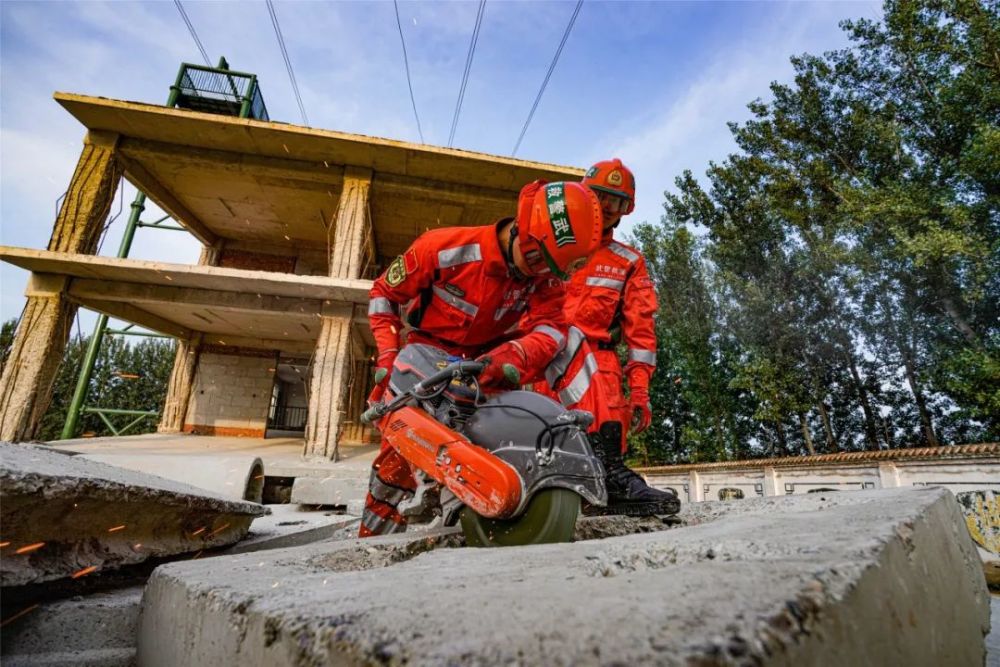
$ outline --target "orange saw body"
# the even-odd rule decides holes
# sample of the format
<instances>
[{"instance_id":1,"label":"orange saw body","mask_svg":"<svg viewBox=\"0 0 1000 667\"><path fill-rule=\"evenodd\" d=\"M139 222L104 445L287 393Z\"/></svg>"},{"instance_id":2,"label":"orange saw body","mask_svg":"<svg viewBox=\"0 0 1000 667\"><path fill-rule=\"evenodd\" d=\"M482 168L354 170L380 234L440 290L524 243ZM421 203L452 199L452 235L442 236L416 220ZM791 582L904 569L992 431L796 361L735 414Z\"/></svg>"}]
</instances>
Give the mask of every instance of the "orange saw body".
<instances>
[{"instance_id":1,"label":"orange saw body","mask_svg":"<svg viewBox=\"0 0 1000 667\"><path fill-rule=\"evenodd\" d=\"M464 437L435 420L420 408L404 406L380 419L379 427L386 441L409 462L446 487L465 505L481 516L492 518L505 518L511 516L521 504L524 485L521 477L515 469L488 451L473 444Z\"/></svg>"}]
</instances>

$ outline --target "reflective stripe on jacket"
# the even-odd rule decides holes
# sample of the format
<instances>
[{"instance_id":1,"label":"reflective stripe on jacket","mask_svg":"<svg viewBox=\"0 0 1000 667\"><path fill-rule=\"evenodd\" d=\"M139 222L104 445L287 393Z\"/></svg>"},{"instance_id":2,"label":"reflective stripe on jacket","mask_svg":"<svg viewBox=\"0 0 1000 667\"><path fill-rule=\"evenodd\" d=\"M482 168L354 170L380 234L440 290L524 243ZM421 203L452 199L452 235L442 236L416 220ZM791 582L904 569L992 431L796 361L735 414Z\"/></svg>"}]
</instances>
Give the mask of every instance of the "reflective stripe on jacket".
<instances>
[{"instance_id":1,"label":"reflective stripe on jacket","mask_svg":"<svg viewBox=\"0 0 1000 667\"><path fill-rule=\"evenodd\" d=\"M502 220L494 226L448 228L430 231L419 237L404 254L397 258L375 282L370 292L369 321L379 352L402 348L403 317L417 338L441 343L455 352L476 356L516 336L513 331L524 332L515 338L525 352L527 369L544 368L564 344L567 327L564 314L565 288L562 282L552 277L517 280L511 276L500 249L496 229L507 220Z\"/></svg>"}]
</instances>

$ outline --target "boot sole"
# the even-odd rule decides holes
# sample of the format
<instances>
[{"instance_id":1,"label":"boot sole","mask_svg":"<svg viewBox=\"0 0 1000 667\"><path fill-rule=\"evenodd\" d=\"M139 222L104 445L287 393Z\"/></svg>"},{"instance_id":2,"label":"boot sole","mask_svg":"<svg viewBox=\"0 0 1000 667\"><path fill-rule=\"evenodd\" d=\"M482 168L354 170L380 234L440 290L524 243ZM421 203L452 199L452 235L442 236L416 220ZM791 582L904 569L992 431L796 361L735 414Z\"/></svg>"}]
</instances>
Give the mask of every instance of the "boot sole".
<instances>
[{"instance_id":1,"label":"boot sole","mask_svg":"<svg viewBox=\"0 0 1000 667\"><path fill-rule=\"evenodd\" d=\"M646 503L615 503L614 505L602 507L593 505L585 505L582 510L583 516L617 516L644 517L660 515L676 515L680 510L681 504L679 499Z\"/></svg>"}]
</instances>

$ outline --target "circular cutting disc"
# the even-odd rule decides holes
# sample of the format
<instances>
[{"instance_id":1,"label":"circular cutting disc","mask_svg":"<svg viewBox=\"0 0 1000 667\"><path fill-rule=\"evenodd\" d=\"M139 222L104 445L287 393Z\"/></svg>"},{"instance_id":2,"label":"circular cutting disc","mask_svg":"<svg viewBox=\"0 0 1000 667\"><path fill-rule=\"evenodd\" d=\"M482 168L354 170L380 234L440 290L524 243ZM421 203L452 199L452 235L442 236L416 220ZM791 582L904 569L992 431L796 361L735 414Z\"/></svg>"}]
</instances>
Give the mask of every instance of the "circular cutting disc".
<instances>
[{"instance_id":1,"label":"circular cutting disc","mask_svg":"<svg viewBox=\"0 0 1000 667\"><path fill-rule=\"evenodd\" d=\"M512 546L547 543L568 542L572 540L580 507L580 496L574 492L564 488L550 488L538 492L530 501L527 508L520 516L509 520L484 518L466 507L461 511L460 519L467 546L481 547L490 546Z\"/></svg>"}]
</instances>

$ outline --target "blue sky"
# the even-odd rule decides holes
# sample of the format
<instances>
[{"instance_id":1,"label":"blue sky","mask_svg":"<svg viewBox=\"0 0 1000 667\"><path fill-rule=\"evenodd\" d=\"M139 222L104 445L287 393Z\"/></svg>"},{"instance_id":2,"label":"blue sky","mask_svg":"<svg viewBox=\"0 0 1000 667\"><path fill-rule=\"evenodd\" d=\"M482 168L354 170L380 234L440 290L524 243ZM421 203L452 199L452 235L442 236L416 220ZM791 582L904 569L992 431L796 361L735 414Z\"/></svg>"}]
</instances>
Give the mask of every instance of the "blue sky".
<instances>
[{"instance_id":1,"label":"blue sky","mask_svg":"<svg viewBox=\"0 0 1000 667\"><path fill-rule=\"evenodd\" d=\"M710 160L721 161L734 147L725 123L747 118L746 102L768 95L768 83L791 79L790 55L841 48L848 43L837 22L845 18L882 16L877 2L608 2L586 0L517 157L580 166L618 155L635 171L638 184L637 207L626 224L660 218L664 193L685 167L702 175ZM83 128L52 100L52 92L65 91L162 104L181 61L201 62L201 57L173 2L5 2L0 3L0 244L44 248L51 230L55 202L67 186L81 146ZM311 126L419 142L410 103L392 2L277 2L275 6ZM509 156L576 3L488 1L455 140L456 147ZM399 2L416 101L427 143L446 145L478 3L470 2ZM299 124L300 117L264 2L209 2L186 0L183 4L213 63L223 54L234 69L258 74L271 119ZM179 262L196 262L199 245L184 234L139 230L131 257ZM0 317L5 320L20 314L27 273L4 264L0 269ZM123 192L124 211L109 231L101 254L114 254L134 190L128 185ZM159 217L150 208L143 219Z\"/></svg>"}]
</instances>

